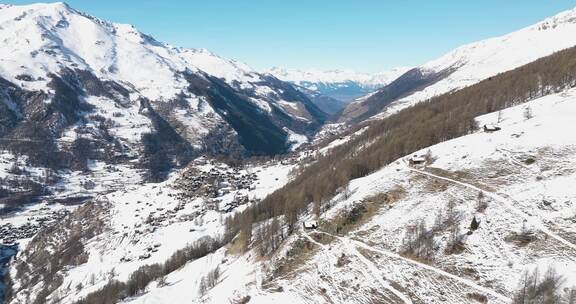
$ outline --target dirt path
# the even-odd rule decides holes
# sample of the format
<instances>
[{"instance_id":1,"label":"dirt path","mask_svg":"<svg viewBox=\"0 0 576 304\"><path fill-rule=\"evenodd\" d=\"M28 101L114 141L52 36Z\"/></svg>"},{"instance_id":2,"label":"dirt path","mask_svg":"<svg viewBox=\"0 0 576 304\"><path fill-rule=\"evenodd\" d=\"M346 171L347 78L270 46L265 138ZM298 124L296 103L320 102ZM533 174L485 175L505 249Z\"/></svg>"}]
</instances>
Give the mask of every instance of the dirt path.
<instances>
[{"instance_id":1,"label":"dirt path","mask_svg":"<svg viewBox=\"0 0 576 304\"><path fill-rule=\"evenodd\" d=\"M405 303L412 304L411 299L398 290L393 287L387 282L383 278L380 270L373 263L358 252L358 250L347 241L341 238L337 238L342 241L347 251L351 254L355 256L366 266L368 271L362 269L361 271L367 278L375 278L381 286L391 292ZM325 245L322 244L316 241L305 232L304 231L304 235L312 242L320 246L324 250L326 250ZM372 275L368 274L371 273Z\"/></svg>"},{"instance_id":2,"label":"dirt path","mask_svg":"<svg viewBox=\"0 0 576 304\"><path fill-rule=\"evenodd\" d=\"M476 191L481 192L486 196L496 201L501 203L508 209L525 220L527 223L532 225L537 228L548 236L557 240L568 247L576 251L576 245L570 242L558 235L551 231L545 226L542 223L538 218L529 215L525 213L516 207L515 207L513 202L495 193L484 190L472 185L456 180L440 176L424 171L413 168L408 168L410 171L433 178L445 181L465 187Z\"/></svg>"},{"instance_id":3,"label":"dirt path","mask_svg":"<svg viewBox=\"0 0 576 304\"><path fill-rule=\"evenodd\" d=\"M490 289L477 284L472 281L452 274L427 264L422 263L402 256L394 252L389 251L373 247L362 242L344 237L335 236L327 233L318 231L318 233L322 233L336 238L343 242L348 249L351 243L352 244L365 249L376 252L389 257L399 259L417 267L428 270L437 274L447 277L472 288L482 292L506 303L512 302L509 298L501 294ZM358 252L356 252L360 259L367 259Z\"/></svg>"},{"instance_id":4,"label":"dirt path","mask_svg":"<svg viewBox=\"0 0 576 304\"><path fill-rule=\"evenodd\" d=\"M328 256L333 255L326 247L325 245L313 239L308 233L304 231L303 234L308 240L321 248L322 248L323 254L324 252L327 256L326 262L324 266L325 267L326 267L328 272L326 277L330 282L330 283L336 291L337 292L338 302L340 303L344 303L345 298L340 289L339 285L334 281L334 277L333 272L334 274L333 266L330 262Z\"/></svg>"}]
</instances>

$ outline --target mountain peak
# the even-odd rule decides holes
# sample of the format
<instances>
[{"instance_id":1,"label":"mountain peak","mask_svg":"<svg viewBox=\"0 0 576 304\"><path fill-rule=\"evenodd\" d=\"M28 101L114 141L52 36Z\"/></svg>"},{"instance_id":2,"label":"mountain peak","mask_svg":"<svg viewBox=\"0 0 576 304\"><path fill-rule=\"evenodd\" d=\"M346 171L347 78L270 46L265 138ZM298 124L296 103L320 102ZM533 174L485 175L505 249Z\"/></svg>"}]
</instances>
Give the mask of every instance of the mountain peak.
<instances>
[{"instance_id":1,"label":"mountain peak","mask_svg":"<svg viewBox=\"0 0 576 304\"><path fill-rule=\"evenodd\" d=\"M188 140L198 145L220 122L226 122L228 127L237 131L237 138L250 153L277 153L285 151L288 145L286 127L291 132L299 134L310 132L324 121L324 114L312 104L310 100L286 83L267 79L247 66L236 61L218 56L205 49L198 50L175 47L158 41L129 24L117 24L102 20L74 9L63 2L2 6L0 13L1 40L0 79L12 84L25 91L43 91L52 94L45 103L60 102L57 92L61 89L55 83L62 80L74 86L73 92L83 92L88 103L100 98L111 98L125 106L137 104L145 99L153 106L161 102L179 100L183 109L166 114L173 120L183 119L182 124L190 126ZM251 140L246 130L263 133L260 137L266 140ZM75 111L67 112L70 123L85 114ZM138 132L130 132L131 136L125 140L138 141L141 137ZM281 122L272 121L272 115L284 115ZM63 121L61 131L71 127ZM242 122L238 124L235 117L242 115ZM142 121L149 122L149 117L141 117ZM245 124L254 124L249 129ZM139 117L140 112L131 114ZM217 91L221 94L208 94Z\"/></svg>"},{"instance_id":2,"label":"mountain peak","mask_svg":"<svg viewBox=\"0 0 576 304\"><path fill-rule=\"evenodd\" d=\"M20 8L25 11L43 11L48 10L64 12L65 11L73 11L73 9L65 2L51 2L47 3L41 2L37 2L39 3L35 3L23 5L6 5L8 6L16 8Z\"/></svg>"}]
</instances>

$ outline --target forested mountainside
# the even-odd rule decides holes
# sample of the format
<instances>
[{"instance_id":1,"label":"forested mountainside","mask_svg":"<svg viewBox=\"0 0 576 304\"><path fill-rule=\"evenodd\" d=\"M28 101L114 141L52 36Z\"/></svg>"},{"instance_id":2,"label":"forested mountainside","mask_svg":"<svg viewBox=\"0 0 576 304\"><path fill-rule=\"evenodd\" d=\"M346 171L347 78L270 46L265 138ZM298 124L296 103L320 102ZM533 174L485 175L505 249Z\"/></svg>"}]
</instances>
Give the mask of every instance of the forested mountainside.
<instances>
[{"instance_id":1,"label":"forested mountainside","mask_svg":"<svg viewBox=\"0 0 576 304\"><path fill-rule=\"evenodd\" d=\"M257 204L238 214L227 228L233 231L240 231L243 223L245 227L250 227L249 223L255 223L280 216L284 216L288 234L294 230L298 217L309 210L310 204L314 204L314 210L322 210L322 204L328 201L352 180L365 176L402 157L429 146L474 132L479 128L475 120L477 116L496 111L576 86L576 48L569 48L508 72L503 73L461 90L436 97L403 110L385 119L371 122L365 130L348 141L331 149L326 155L322 155L313 163L303 166L292 181ZM272 234L283 234L285 230L278 226L278 231Z\"/></svg>"},{"instance_id":2,"label":"forested mountainside","mask_svg":"<svg viewBox=\"0 0 576 304\"><path fill-rule=\"evenodd\" d=\"M469 86L501 73L518 67L553 53L576 45L572 34L576 28L575 18L576 10L569 10L546 19L533 25L509 34L468 44L455 49L441 57L418 67L413 68L376 92L357 99L346 107L340 115L339 122L357 122L374 117L378 118L384 116L433 97Z\"/></svg>"}]
</instances>

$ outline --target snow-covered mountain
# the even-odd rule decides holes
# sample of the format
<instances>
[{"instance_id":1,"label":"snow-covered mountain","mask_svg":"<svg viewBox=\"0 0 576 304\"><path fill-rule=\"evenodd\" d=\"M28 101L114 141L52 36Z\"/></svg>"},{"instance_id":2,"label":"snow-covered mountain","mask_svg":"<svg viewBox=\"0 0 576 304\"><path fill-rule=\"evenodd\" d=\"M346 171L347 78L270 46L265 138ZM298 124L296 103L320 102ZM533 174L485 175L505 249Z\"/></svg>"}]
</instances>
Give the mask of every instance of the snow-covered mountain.
<instances>
[{"instance_id":1,"label":"snow-covered mountain","mask_svg":"<svg viewBox=\"0 0 576 304\"><path fill-rule=\"evenodd\" d=\"M2 122L2 136L12 138L34 125L50 132L55 141L73 141L81 128L89 139L101 136L104 128L109 135L130 150L139 149L143 144L171 138L181 151L172 154L188 154L192 151L209 151L217 153L264 154L280 153L288 149L295 134L308 135L321 125L325 115L304 95L290 85L271 76L258 73L244 64L223 58L202 49L188 49L171 46L140 32L131 25L110 23L77 11L63 3L22 5L4 5L0 6L0 53L0 73L3 94L10 97L4 102L9 119ZM145 134L161 134L153 140L142 140Z\"/></svg>"},{"instance_id":2,"label":"snow-covered mountain","mask_svg":"<svg viewBox=\"0 0 576 304\"><path fill-rule=\"evenodd\" d=\"M386 86L376 92L360 98L349 104L340 117L340 121L344 122L357 121L369 118L382 112L391 113L432 97L474 84L504 71L508 71L555 52L576 45L576 8L558 14L543 21L506 35L468 44L455 49L441 57L410 70Z\"/></svg>"},{"instance_id":3,"label":"snow-covered mountain","mask_svg":"<svg viewBox=\"0 0 576 304\"><path fill-rule=\"evenodd\" d=\"M92 303L99 303L103 299L119 297L122 303L315 303L434 303L440 300L447 303L510 303L526 271L554 269L565 278L558 289L562 296L570 296L570 287L576 285L575 267L576 243L573 237L576 218L575 190L569 186L575 182L576 138L573 132L563 132L576 114L576 90L571 89L501 111L477 117L479 125L500 121L501 130L496 132L478 132L417 151L419 155L429 154L430 164L409 166L410 156L403 157L371 174L351 181L347 190L341 190L328 202L330 206L318 219L321 229L303 229L300 225L275 254L259 259L258 246L243 253L235 242L221 248L216 237L223 233L220 219L228 207L238 204L237 197L262 198L290 180L289 173L295 164L270 164L236 171L222 164L200 161L193 164L181 175L160 184L129 187L103 196L96 202L79 209L67 220L31 241L29 250L19 255L14 271L16 293L10 303L26 303L30 299L57 300L63 303L73 303L103 287L104 292L92 296ZM206 177L212 174L249 180L250 189L234 189L214 202L199 191L209 186ZM429 255L424 258L406 253L409 231L421 226L425 235L416 239L431 237ZM206 243L208 253L198 258L192 253ZM340 231L332 226L343 225L343 218L352 221ZM473 231L469 228L474 218L480 223ZM533 117L526 119L526 107L533 110ZM158 274L162 266L176 270ZM127 280L136 285L113 285ZM49 263L51 255L64 257ZM135 294L114 294L125 289ZM35 215L31 210L19 220ZM69 239L80 241L72 248ZM54 280L40 280L51 276Z\"/></svg>"},{"instance_id":4,"label":"snow-covered mountain","mask_svg":"<svg viewBox=\"0 0 576 304\"><path fill-rule=\"evenodd\" d=\"M272 76L259 73L244 64L220 57L206 50L180 48L160 42L129 25L111 23L78 11L63 3L0 6L0 203L0 271L3 277L6 260L4 244L20 243L20 250L25 250L27 242L40 231L68 217L69 212L95 197L136 185L157 188L156 182L165 181L199 155L211 155L239 159L249 156L284 154L304 143L322 124L326 115L303 94L291 85ZM248 187L251 179L246 172L244 184L231 183L236 189ZM0 280L0 303L4 293L2 276ZM213 175L206 184L215 183ZM170 202L173 193L167 193Z\"/></svg>"},{"instance_id":5,"label":"snow-covered mountain","mask_svg":"<svg viewBox=\"0 0 576 304\"><path fill-rule=\"evenodd\" d=\"M346 124L325 124L312 144L273 158L252 158L240 163L226 158L198 155L237 150L255 154L278 142L284 149L304 142L323 116L297 88L272 76L255 72L245 66L201 50L185 50L165 45L137 32L126 34L121 27L84 15L63 4L0 7L0 39L5 38L6 57L21 64L0 63L0 187L0 269L14 253L6 279L0 277L0 298L4 291L2 283L9 283L8 303L114 304L119 303L305 303L514 303L520 290L558 296L558 303L571 303L576 296L576 214L576 134L570 131L576 113L575 47L483 82L390 117L351 130ZM394 87L422 85L449 77L439 72L431 76L416 69L407 72ZM481 126L498 125L492 130Z\"/></svg>"},{"instance_id":6,"label":"snow-covered mountain","mask_svg":"<svg viewBox=\"0 0 576 304\"><path fill-rule=\"evenodd\" d=\"M304 70L275 67L267 72L282 80L290 82L304 88L341 101L348 102L356 98L376 90L388 84L402 74L406 72L410 68L395 68L387 71L376 73L361 73L349 70L327 70L327 71L315 69Z\"/></svg>"}]
</instances>

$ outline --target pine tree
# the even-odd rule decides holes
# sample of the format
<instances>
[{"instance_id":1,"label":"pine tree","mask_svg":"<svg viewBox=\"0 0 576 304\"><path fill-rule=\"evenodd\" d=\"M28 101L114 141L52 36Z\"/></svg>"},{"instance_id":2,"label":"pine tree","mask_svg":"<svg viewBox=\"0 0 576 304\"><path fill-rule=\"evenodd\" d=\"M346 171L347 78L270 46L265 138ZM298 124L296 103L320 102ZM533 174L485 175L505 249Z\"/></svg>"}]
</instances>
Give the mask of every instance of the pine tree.
<instances>
[{"instance_id":1,"label":"pine tree","mask_svg":"<svg viewBox=\"0 0 576 304\"><path fill-rule=\"evenodd\" d=\"M529 105L525 107L524 112L524 116L525 120L528 120L532 118L533 116L531 107Z\"/></svg>"},{"instance_id":2,"label":"pine tree","mask_svg":"<svg viewBox=\"0 0 576 304\"><path fill-rule=\"evenodd\" d=\"M479 227L479 223L476 218L475 216L474 216L470 225L470 230L473 231L477 230Z\"/></svg>"}]
</instances>

